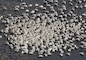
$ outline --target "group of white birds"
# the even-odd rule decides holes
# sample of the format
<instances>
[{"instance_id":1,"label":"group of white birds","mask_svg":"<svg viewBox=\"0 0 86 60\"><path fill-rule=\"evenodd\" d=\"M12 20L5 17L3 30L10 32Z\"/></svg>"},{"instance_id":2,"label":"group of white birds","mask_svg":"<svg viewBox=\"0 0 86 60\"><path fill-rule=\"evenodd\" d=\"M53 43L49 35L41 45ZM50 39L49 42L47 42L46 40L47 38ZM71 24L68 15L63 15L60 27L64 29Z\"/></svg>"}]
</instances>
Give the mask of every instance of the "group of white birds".
<instances>
[{"instance_id":1,"label":"group of white birds","mask_svg":"<svg viewBox=\"0 0 86 60\"><path fill-rule=\"evenodd\" d=\"M41 4L35 3L37 4L29 4L23 1L23 2L16 6L15 7L15 12L18 11L23 10L26 12L22 13L21 11L22 15L20 16L12 16L12 14L8 14L7 17L3 17L3 16L0 17L0 21L5 24L6 27L5 28L1 30L8 39L8 41L6 41L6 44L10 46L10 48L17 52L21 50L23 54L26 53L33 54L34 52L38 52L39 56L40 57L47 56L52 54L52 52L58 51L61 57L62 56L63 56L65 52L66 49L68 51L67 54L69 56L71 51L79 48L80 47L84 48L85 50L86 48L86 12L82 13L81 15L77 16L77 14L73 13L78 9L79 9L78 3L81 4L85 1L86 2L85 0L80 0L75 2L78 2L72 7L70 11L66 14L65 11L67 11L67 9L66 5L67 5L65 0L62 0L62 7L60 8L58 8L59 4L58 5L59 1L57 0L43 0L43 1L45 5L45 6ZM72 0L69 0L70 6L74 5ZM86 4L85 3L81 9L85 8L86 8ZM78 42L82 44L78 46L75 42ZM80 52L81 55L85 55L85 53L84 52ZM55 8L56 6L60 12L56 11ZM28 10L32 7L36 7L32 10ZM44 12L39 12L39 10L41 10ZM1 39L3 37L1 36L0 36ZM67 18L70 17L70 19ZM60 13L62 14L59 14Z\"/></svg>"}]
</instances>

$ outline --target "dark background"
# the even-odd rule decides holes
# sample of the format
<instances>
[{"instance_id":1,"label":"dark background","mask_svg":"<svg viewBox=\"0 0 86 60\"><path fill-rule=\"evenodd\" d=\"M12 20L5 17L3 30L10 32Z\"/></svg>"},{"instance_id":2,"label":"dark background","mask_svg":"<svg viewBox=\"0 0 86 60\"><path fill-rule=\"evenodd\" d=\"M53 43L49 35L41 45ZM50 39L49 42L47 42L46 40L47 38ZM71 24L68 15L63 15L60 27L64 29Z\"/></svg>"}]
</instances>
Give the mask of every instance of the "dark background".
<instances>
[{"instance_id":1,"label":"dark background","mask_svg":"<svg viewBox=\"0 0 86 60\"><path fill-rule=\"evenodd\" d=\"M21 54L19 51L18 53L13 51L14 50L9 49L11 48L5 44L5 42L7 39L3 36L2 40L1 38L0 41L0 60L86 60L86 55L84 56L80 56L79 53L80 51L84 51L86 54L86 50L82 49L77 49L79 50L72 51L70 56L67 56L65 53L63 57L61 57L59 56L59 52L52 53L52 55L47 57L39 58L38 57L38 56L35 52L33 55L25 54ZM1 15L5 15L9 13L10 13L14 15L19 15L22 14L20 13L24 11L16 12L14 12L14 6L18 5L20 2L19 0L0 0L0 17ZM24 0L28 3L34 3L32 4L37 3L43 4L42 0ZM82 12L86 11L86 9L82 9L82 10L77 9L76 14L77 12L77 15L81 14ZM0 29L3 28L4 28L4 23L3 25L0 21ZM72 8L68 5L67 6L68 7L67 9L68 11ZM7 7L7 10L5 10L2 8L3 6ZM59 0L59 7L60 5L62 1L63 0ZM2 36L3 34L4 33L0 33ZM74 4L76 3L75 1Z\"/></svg>"}]
</instances>

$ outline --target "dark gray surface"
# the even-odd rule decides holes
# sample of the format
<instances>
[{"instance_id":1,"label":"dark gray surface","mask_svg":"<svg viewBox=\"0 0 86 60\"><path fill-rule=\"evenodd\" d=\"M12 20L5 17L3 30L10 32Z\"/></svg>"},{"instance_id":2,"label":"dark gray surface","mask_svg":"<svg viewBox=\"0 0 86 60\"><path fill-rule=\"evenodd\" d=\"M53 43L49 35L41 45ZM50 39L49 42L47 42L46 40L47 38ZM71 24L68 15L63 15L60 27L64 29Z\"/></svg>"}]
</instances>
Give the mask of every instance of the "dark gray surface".
<instances>
[{"instance_id":1,"label":"dark gray surface","mask_svg":"<svg viewBox=\"0 0 86 60\"><path fill-rule=\"evenodd\" d=\"M80 51L84 51L86 54L86 50L82 49L77 49L79 50L72 51L70 56L68 56L65 54L64 53L64 57L60 57L58 52L53 53L52 56L50 56L42 58L38 58L38 56L35 52L33 55L25 54L21 54L19 51L18 53L13 51L14 50L9 49L11 48L5 44L5 42L7 39L3 36L2 40L1 38L0 41L0 60L86 60L86 55L84 56L80 56L79 53ZM4 15L10 13L14 15L22 14L19 12L14 12L13 10L15 5L17 5L21 2L18 0L0 0L0 15ZM36 2L42 4L42 0L38 1L40 0L24 0L28 2L26 3L35 3ZM80 13L85 11L86 11L86 10L78 10L76 11L77 15L82 14ZM1 8L2 6L6 6L7 7L7 11L6 11ZM3 28L4 28L4 24L0 23L0 29ZM72 6L70 8L68 4L69 9L68 7L68 10L70 10ZM60 4L62 0L58 0L60 1L59 5ZM0 33L2 36L3 34L4 33ZM75 1L74 3L76 3Z\"/></svg>"}]
</instances>

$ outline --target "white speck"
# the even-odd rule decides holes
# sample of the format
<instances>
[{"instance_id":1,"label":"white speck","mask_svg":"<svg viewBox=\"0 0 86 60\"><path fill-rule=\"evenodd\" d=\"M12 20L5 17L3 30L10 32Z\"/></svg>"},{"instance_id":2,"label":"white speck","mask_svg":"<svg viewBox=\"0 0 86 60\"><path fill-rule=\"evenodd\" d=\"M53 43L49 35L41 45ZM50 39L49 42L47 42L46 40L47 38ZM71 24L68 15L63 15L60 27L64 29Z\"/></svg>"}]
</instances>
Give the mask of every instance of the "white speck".
<instances>
[{"instance_id":1,"label":"white speck","mask_svg":"<svg viewBox=\"0 0 86 60\"><path fill-rule=\"evenodd\" d=\"M16 6L15 7L15 8L19 8L21 6L18 5Z\"/></svg>"},{"instance_id":2,"label":"white speck","mask_svg":"<svg viewBox=\"0 0 86 60\"><path fill-rule=\"evenodd\" d=\"M32 4L27 5L30 7L32 7Z\"/></svg>"},{"instance_id":3,"label":"white speck","mask_svg":"<svg viewBox=\"0 0 86 60\"><path fill-rule=\"evenodd\" d=\"M29 7L26 5L24 5L24 7Z\"/></svg>"},{"instance_id":4,"label":"white speck","mask_svg":"<svg viewBox=\"0 0 86 60\"><path fill-rule=\"evenodd\" d=\"M15 7L15 11L20 11L18 10L20 9Z\"/></svg>"},{"instance_id":5,"label":"white speck","mask_svg":"<svg viewBox=\"0 0 86 60\"><path fill-rule=\"evenodd\" d=\"M38 7L40 5L36 3L35 6Z\"/></svg>"},{"instance_id":6,"label":"white speck","mask_svg":"<svg viewBox=\"0 0 86 60\"><path fill-rule=\"evenodd\" d=\"M58 3L58 0L53 0L53 2Z\"/></svg>"},{"instance_id":7,"label":"white speck","mask_svg":"<svg viewBox=\"0 0 86 60\"><path fill-rule=\"evenodd\" d=\"M0 35L0 38L2 38L2 35Z\"/></svg>"},{"instance_id":8,"label":"white speck","mask_svg":"<svg viewBox=\"0 0 86 60\"><path fill-rule=\"evenodd\" d=\"M86 17L86 13L83 13L82 16Z\"/></svg>"},{"instance_id":9,"label":"white speck","mask_svg":"<svg viewBox=\"0 0 86 60\"><path fill-rule=\"evenodd\" d=\"M53 0L48 1L51 3L53 3Z\"/></svg>"},{"instance_id":10,"label":"white speck","mask_svg":"<svg viewBox=\"0 0 86 60\"><path fill-rule=\"evenodd\" d=\"M84 52L80 52L80 55L83 55L81 56L85 55Z\"/></svg>"},{"instance_id":11,"label":"white speck","mask_svg":"<svg viewBox=\"0 0 86 60\"><path fill-rule=\"evenodd\" d=\"M26 5L26 2L23 2L20 4L25 5Z\"/></svg>"},{"instance_id":12,"label":"white speck","mask_svg":"<svg viewBox=\"0 0 86 60\"><path fill-rule=\"evenodd\" d=\"M3 17L4 16L0 16L0 21Z\"/></svg>"},{"instance_id":13,"label":"white speck","mask_svg":"<svg viewBox=\"0 0 86 60\"><path fill-rule=\"evenodd\" d=\"M33 10L30 12L33 14L36 12Z\"/></svg>"},{"instance_id":14,"label":"white speck","mask_svg":"<svg viewBox=\"0 0 86 60\"><path fill-rule=\"evenodd\" d=\"M60 53L61 58L63 55L63 53Z\"/></svg>"},{"instance_id":15,"label":"white speck","mask_svg":"<svg viewBox=\"0 0 86 60\"><path fill-rule=\"evenodd\" d=\"M83 2L80 0L77 2L81 4Z\"/></svg>"},{"instance_id":16,"label":"white speck","mask_svg":"<svg viewBox=\"0 0 86 60\"><path fill-rule=\"evenodd\" d=\"M40 58L44 57L42 56L44 55L39 55Z\"/></svg>"},{"instance_id":17,"label":"white speck","mask_svg":"<svg viewBox=\"0 0 86 60\"><path fill-rule=\"evenodd\" d=\"M25 9L23 8L25 7L20 7L21 10Z\"/></svg>"},{"instance_id":18,"label":"white speck","mask_svg":"<svg viewBox=\"0 0 86 60\"><path fill-rule=\"evenodd\" d=\"M43 5L38 6L41 8L43 8Z\"/></svg>"},{"instance_id":19,"label":"white speck","mask_svg":"<svg viewBox=\"0 0 86 60\"><path fill-rule=\"evenodd\" d=\"M29 11L27 8L26 10L27 14Z\"/></svg>"},{"instance_id":20,"label":"white speck","mask_svg":"<svg viewBox=\"0 0 86 60\"><path fill-rule=\"evenodd\" d=\"M70 53L67 53L68 56L70 56Z\"/></svg>"},{"instance_id":21,"label":"white speck","mask_svg":"<svg viewBox=\"0 0 86 60\"><path fill-rule=\"evenodd\" d=\"M49 55L45 54L44 53L45 57L46 57Z\"/></svg>"},{"instance_id":22,"label":"white speck","mask_svg":"<svg viewBox=\"0 0 86 60\"><path fill-rule=\"evenodd\" d=\"M86 4L84 6L86 9Z\"/></svg>"},{"instance_id":23,"label":"white speck","mask_svg":"<svg viewBox=\"0 0 86 60\"><path fill-rule=\"evenodd\" d=\"M39 10L37 9L33 9L37 12Z\"/></svg>"},{"instance_id":24,"label":"white speck","mask_svg":"<svg viewBox=\"0 0 86 60\"><path fill-rule=\"evenodd\" d=\"M2 8L5 10L7 10L7 7L3 6Z\"/></svg>"}]
</instances>

